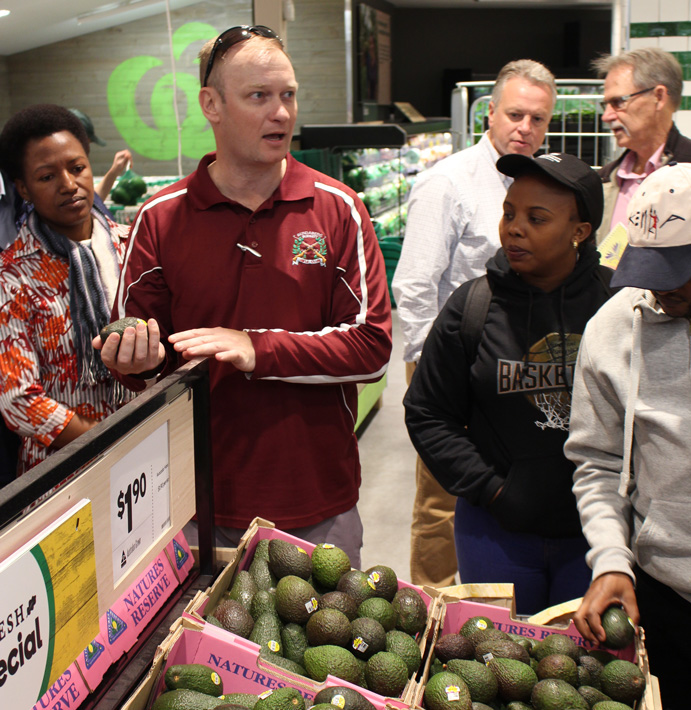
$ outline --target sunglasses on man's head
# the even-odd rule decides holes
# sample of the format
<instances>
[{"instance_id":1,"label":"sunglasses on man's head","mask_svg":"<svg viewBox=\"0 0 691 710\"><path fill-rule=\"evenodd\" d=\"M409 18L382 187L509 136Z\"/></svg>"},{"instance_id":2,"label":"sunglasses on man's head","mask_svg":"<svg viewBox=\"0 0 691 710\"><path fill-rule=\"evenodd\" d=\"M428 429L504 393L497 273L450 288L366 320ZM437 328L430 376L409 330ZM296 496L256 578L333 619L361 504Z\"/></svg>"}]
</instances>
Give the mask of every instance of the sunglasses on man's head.
<instances>
[{"instance_id":1,"label":"sunglasses on man's head","mask_svg":"<svg viewBox=\"0 0 691 710\"><path fill-rule=\"evenodd\" d=\"M277 40L283 47L283 43L279 36L270 28L262 25L250 26L243 25L230 28L220 34L215 41L209 56L202 87L206 87L213 65L216 55L221 51L226 51L234 45L251 38L253 35Z\"/></svg>"}]
</instances>

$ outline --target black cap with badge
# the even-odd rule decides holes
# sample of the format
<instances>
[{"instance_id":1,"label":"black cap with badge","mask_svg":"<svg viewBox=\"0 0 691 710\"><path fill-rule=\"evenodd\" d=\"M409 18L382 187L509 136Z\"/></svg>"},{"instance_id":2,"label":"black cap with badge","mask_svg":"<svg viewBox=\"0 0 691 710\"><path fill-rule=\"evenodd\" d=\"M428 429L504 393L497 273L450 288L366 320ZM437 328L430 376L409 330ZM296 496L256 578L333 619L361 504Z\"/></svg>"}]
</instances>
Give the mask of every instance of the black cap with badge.
<instances>
[{"instance_id":1,"label":"black cap with badge","mask_svg":"<svg viewBox=\"0 0 691 710\"><path fill-rule=\"evenodd\" d=\"M534 158L518 154L508 154L500 157L496 164L498 171L514 178L529 172L543 173L573 191L575 195L580 219L591 224L593 234L601 224L604 206L602 182L599 176L587 163L573 155L562 153L550 153Z\"/></svg>"}]
</instances>

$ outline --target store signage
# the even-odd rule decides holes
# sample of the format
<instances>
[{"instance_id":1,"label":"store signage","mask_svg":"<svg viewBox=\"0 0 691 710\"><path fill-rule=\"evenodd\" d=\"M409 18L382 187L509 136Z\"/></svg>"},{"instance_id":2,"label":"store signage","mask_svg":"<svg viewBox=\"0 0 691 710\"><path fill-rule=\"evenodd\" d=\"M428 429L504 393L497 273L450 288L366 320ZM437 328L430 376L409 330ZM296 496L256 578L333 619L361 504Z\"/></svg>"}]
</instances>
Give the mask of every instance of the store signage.
<instances>
[{"instance_id":1,"label":"store signage","mask_svg":"<svg viewBox=\"0 0 691 710\"><path fill-rule=\"evenodd\" d=\"M70 666L99 628L97 587L91 503L85 498L7 558L0 565L0 707L21 710L32 707Z\"/></svg>"},{"instance_id":2,"label":"store signage","mask_svg":"<svg viewBox=\"0 0 691 710\"><path fill-rule=\"evenodd\" d=\"M200 88L198 59L189 62L189 71L178 69L177 73L164 72L164 61L155 56L140 55L129 58L117 66L110 75L107 86L107 97L110 116L129 148L150 159L164 161L177 159L179 148L183 156L197 160L215 148L213 133L199 105L198 96ZM197 51L190 52L190 45L216 37L219 31L208 23L192 22L181 26L173 34L171 44L176 63L188 57L196 57ZM186 108L186 115L182 116L179 132L176 119L176 105Z\"/></svg>"},{"instance_id":3,"label":"store signage","mask_svg":"<svg viewBox=\"0 0 691 710\"><path fill-rule=\"evenodd\" d=\"M380 105L387 105L391 103L392 86L391 51L391 15L361 2L359 6L357 45L359 65L359 98L361 102L373 101Z\"/></svg>"},{"instance_id":4,"label":"store signage","mask_svg":"<svg viewBox=\"0 0 691 710\"><path fill-rule=\"evenodd\" d=\"M170 471L168 422L167 421L111 467L110 485L113 579L116 584L135 564L170 525Z\"/></svg>"}]
</instances>

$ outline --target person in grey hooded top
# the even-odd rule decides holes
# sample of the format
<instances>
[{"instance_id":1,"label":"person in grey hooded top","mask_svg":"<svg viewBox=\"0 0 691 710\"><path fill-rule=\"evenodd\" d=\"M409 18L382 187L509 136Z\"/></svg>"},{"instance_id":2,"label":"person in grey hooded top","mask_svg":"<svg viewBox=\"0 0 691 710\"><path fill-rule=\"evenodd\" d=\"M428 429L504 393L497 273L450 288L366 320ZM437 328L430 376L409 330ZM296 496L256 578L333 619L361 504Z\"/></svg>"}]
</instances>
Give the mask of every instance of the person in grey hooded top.
<instances>
[{"instance_id":1,"label":"person in grey hooded top","mask_svg":"<svg viewBox=\"0 0 691 710\"><path fill-rule=\"evenodd\" d=\"M570 427L565 453L576 465L573 489L590 551L587 556L594 578L573 621L584 637L593 641L605 640L600 616L609 605L622 605L634 623L644 627L652 672L659 677L664 710L687 707L688 641L691 627L691 343L691 163L665 165L646 179L628 205L628 243L611 285L626 286L591 319L581 341L574 382Z\"/></svg>"}]
</instances>

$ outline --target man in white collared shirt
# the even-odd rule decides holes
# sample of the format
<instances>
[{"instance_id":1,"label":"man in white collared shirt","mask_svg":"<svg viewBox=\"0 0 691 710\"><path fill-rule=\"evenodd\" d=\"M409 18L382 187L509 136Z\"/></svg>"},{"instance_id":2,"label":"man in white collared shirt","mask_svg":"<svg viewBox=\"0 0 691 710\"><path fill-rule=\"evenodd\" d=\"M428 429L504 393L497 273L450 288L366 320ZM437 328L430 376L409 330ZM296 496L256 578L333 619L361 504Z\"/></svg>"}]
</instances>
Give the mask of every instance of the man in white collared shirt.
<instances>
[{"instance_id":1,"label":"man in white collared shirt","mask_svg":"<svg viewBox=\"0 0 691 710\"><path fill-rule=\"evenodd\" d=\"M601 169L605 199L603 222L595 238L598 244L620 224L627 227L627 204L644 178L670 161L691 162L691 141L680 134L673 121L673 115L681 103L683 83L682 69L674 56L663 50L652 47L629 51L618 55L601 57L593 62L593 68L604 81L603 122L609 124L619 147L625 148L624 154Z\"/></svg>"},{"instance_id":2,"label":"man in white collared shirt","mask_svg":"<svg viewBox=\"0 0 691 710\"><path fill-rule=\"evenodd\" d=\"M497 76L489 108L489 129L477 144L445 159L420 176L411 193L403 248L392 285L402 328L408 381L420 356L424 341L434 320L451 293L464 282L484 274L486 262L500 246L498 229L504 197L512 180L498 171L495 165L500 156L510 153L533 155L542 144L556 102L556 86L552 73L539 62L523 59L506 64ZM454 497L445 492L418 459L416 472L417 490L414 506L411 542L411 582L421 585L444 586L454 583L456 561L453 533Z\"/></svg>"}]
</instances>

